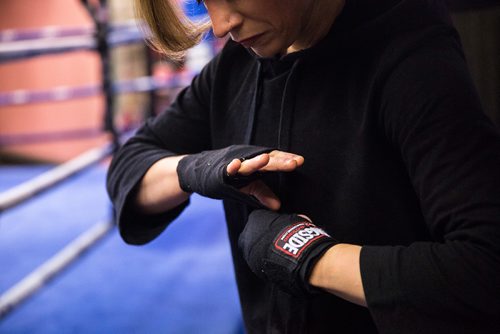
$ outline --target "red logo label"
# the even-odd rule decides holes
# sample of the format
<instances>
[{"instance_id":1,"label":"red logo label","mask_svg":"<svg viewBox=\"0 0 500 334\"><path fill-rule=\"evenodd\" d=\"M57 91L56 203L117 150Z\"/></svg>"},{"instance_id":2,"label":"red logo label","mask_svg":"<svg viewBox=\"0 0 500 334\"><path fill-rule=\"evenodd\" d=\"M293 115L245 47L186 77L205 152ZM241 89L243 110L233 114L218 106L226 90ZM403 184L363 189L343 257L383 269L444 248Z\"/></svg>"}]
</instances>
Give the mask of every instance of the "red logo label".
<instances>
[{"instance_id":1,"label":"red logo label","mask_svg":"<svg viewBox=\"0 0 500 334\"><path fill-rule=\"evenodd\" d=\"M309 222L301 222L288 227L279 234L274 244L277 250L284 253L289 256L298 259L304 250L315 241L324 237L330 237L324 230Z\"/></svg>"}]
</instances>

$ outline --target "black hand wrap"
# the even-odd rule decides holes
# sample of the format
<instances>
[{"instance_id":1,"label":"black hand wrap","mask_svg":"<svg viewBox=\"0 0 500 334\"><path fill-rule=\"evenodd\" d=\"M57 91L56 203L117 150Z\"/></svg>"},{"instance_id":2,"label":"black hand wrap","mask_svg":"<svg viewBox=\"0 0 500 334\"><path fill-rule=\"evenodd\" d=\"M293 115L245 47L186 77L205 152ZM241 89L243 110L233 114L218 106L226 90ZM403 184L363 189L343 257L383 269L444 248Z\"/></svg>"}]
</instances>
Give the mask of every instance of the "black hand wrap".
<instances>
[{"instance_id":1,"label":"black hand wrap","mask_svg":"<svg viewBox=\"0 0 500 334\"><path fill-rule=\"evenodd\" d=\"M338 243L323 230L300 216L293 214L281 214L267 210L255 210L250 215L244 230L239 237L239 245L244 257L252 271L259 277L277 284L282 289L294 295L303 297L320 291L308 283L309 276L315 263L329 248Z\"/></svg>"},{"instance_id":2,"label":"black hand wrap","mask_svg":"<svg viewBox=\"0 0 500 334\"><path fill-rule=\"evenodd\" d=\"M248 176L227 176L227 165L234 159L246 160L264 153L269 153L275 149L269 148L246 145L233 145L222 149L201 152L197 154L189 155L180 160L178 164L177 171L181 189L188 193L195 192L204 196L216 199L229 199L241 202L256 207L263 207L260 202L252 196L242 193L238 189L250 183L259 177L258 172Z\"/></svg>"}]
</instances>

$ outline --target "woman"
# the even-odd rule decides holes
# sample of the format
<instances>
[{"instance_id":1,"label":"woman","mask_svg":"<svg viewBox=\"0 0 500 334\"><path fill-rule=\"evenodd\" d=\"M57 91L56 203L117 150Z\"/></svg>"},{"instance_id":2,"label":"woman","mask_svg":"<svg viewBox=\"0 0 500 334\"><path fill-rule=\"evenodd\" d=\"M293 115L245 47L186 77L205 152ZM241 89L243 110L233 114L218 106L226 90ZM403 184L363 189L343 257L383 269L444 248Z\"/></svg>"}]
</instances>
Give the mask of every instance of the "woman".
<instances>
[{"instance_id":1,"label":"woman","mask_svg":"<svg viewBox=\"0 0 500 334\"><path fill-rule=\"evenodd\" d=\"M154 239L184 209L192 192L223 200L246 330L251 333L496 333L500 327L500 138L495 128L484 115L468 73L457 35L441 0L205 0L215 36L231 38L226 45L181 94L167 111L147 123L116 154L108 174L108 190L115 205L120 232L127 243L142 244ZM137 7L155 35L155 46L173 56L197 41L200 29L179 18L173 4L166 0L137 0Z\"/></svg>"}]
</instances>

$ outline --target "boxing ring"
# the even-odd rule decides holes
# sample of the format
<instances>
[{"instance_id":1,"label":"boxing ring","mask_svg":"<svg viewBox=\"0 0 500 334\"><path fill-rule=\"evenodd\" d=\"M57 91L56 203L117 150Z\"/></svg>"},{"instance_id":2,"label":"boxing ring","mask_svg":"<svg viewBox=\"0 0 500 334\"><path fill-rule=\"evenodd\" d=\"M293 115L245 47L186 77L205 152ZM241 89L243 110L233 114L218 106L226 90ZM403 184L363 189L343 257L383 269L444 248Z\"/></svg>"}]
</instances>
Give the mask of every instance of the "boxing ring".
<instances>
[{"instance_id":1,"label":"boxing ring","mask_svg":"<svg viewBox=\"0 0 500 334\"><path fill-rule=\"evenodd\" d=\"M96 52L100 55L102 83L96 85L62 86L41 90L18 90L0 93L0 107L62 101L99 95L106 99L102 129L85 129L47 133L0 134L0 147L91 137L108 134L109 141L57 166L0 166L0 265L4 272L0 281L0 333L33 332L53 333L68 330L75 332L107 332L126 331L184 333L233 333L241 331L240 313L221 206L220 202L193 196L191 205L170 228L170 232L140 249L125 245L116 232L111 208L104 187L106 169L110 157L131 130L118 129L114 123L115 95L132 92L152 92L163 89L175 89L187 85L195 73L184 71L168 77L145 76L121 81L112 81L110 53L114 47L144 42L144 36L135 21L113 24L107 22L106 1L93 2L81 0L94 22L94 27L48 28L0 31L0 65L46 55L85 50ZM115 318L118 312L126 321L105 321L89 327L96 314ZM190 273L189 268L201 268L202 275ZM146 275L149 284L137 286ZM63 297L70 298L71 302L58 302ZM95 276L105 275L103 280L95 280ZM44 328L40 322L48 322L49 326ZM41 238L49 241L44 247ZM210 232L211 240L204 240ZM42 312L48 308L54 312Z\"/></svg>"},{"instance_id":2,"label":"boxing ring","mask_svg":"<svg viewBox=\"0 0 500 334\"><path fill-rule=\"evenodd\" d=\"M105 1L94 2L81 0L94 22L93 27L49 27L38 29L0 31L0 65L46 55L54 55L85 50L99 54L102 81L98 84L53 87L49 89L21 89L0 93L0 113L2 107L28 105L100 96L105 100L101 128L54 131L47 133L0 134L0 148L35 143L98 137L104 133L108 135L109 141L57 166L0 166L0 333L112 333L116 332L175 333L242 333L241 317L221 203L193 195L190 207L155 241L139 248L125 245L114 227L112 212L104 187L107 164L112 154L132 129L117 127L114 121L116 95L135 92L153 93L160 90L178 89L188 84L196 72L182 71L169 76L148 75L120 81L113 81L110 52L119 46L143 43L144 37L136 22L130 21L114 24L107 21ZM456 2L457 10L469 9L466 0ZM484 7L494 1L482 0ZM145 110L144 115L152 115L152 110Z\"/></svg>"}]
</instances>

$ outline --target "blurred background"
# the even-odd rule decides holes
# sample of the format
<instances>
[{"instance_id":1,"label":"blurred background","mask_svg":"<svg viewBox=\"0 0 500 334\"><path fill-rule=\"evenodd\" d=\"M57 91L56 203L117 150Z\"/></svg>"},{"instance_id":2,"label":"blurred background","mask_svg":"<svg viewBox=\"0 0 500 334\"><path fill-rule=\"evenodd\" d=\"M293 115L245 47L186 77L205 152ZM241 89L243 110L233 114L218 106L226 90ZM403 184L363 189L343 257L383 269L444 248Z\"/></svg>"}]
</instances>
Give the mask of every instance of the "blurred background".
<instances>
[{"instance_id":1,"label":"blurred background","mask_svg":"<svg viewBox=\"0 0 500 334\"><path fill-rule=\"evenodd\" d=\"M106 169L114 147L130 134L148 117L159 113L222 46L224 42L209 35L180 62L173 62L149 50L145 45L130 0L0 0L0 333L111 333L242 333L242 324L221 203L193 195L192 203L168 231L146 246L138 247L124 245L113 226L111 208L104 187ZM487 115L500 126L500 3L496 0L448 0L454 22L461 36L469 66ZM195 20L205 17L204 7L197 5L195 0L178 0L187 15Z\"/></svg>"}]
</instances>

